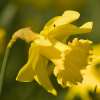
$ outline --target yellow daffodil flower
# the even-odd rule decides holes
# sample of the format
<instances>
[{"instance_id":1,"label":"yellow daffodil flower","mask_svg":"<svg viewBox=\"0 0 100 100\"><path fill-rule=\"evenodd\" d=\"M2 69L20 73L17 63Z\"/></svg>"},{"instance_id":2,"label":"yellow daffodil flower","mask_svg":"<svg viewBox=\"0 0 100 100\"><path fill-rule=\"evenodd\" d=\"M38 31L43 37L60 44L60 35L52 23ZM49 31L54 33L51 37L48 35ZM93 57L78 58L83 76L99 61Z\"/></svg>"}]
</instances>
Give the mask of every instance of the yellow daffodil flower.
<instances>
[{"instance_id":1,"label":"yellow daffodil flower","mask_svg":"<svg viewBox=\"0 0 100 100\"><path fill-rule=\"evenodd\" d=\"M50 67L48 64L49 60L50 61L55 65L54 69L54 73L57 78L59 84L60 84L64 87L66 87L69 81L70 84L70 82L74 83L81 80L80 70L84 68L87 64L88 59L89 55L89 51L91 50L90 44L92 43L88 40L81 40L75 39L70 43L66 44L62 42L66 36L67 37L73 34L86 33L91 31L92 27L92 22L88 22L80 27L78 27L72 24L71 23L79 18L80 14L78 12L74 11L65 11L63 15L61 16L56 17L52 19L48 22L40 33L41 34L35 34L37 33L33 32L28 28L24 28L19 30L13 35L11 40L9 44L8 43L8 47L11 47L14 42L15 42L17 38L19 38L26 41L27 42L31 42L31 45L29 49L29 55L27 63L22 67L18 74L16 78L17 81L26 82L30 82L34 80L34 79L41 85L49 92L55 95L57 94L57 93L52 84L49 78L50 77L49 74L48 67Z\"/></svg>"}]
</instances>

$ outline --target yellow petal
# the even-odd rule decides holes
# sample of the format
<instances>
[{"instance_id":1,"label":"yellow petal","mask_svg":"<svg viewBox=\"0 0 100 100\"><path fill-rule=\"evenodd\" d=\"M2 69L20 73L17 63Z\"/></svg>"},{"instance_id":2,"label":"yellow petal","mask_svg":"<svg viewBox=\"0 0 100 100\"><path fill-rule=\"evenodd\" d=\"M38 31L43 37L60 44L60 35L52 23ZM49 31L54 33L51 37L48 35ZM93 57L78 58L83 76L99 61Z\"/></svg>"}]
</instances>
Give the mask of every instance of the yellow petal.
<instances>
[{"instance_id":1,"label":"yellow petal","mask_svg":"<svg viewBox=\"0 0 100 100\"><path fill-rule=\"evenodd\" d=\"M62 53L67 51L66 50L70 49L69 48L66 44L62 43L63 42L56 41L54 47Z\"/></svg>"},{"instance_id":2,"label":"yellow petal","mask_svg":"<svg viewBox=\"0 0 100 100\"><path fill-rule=\"evenodd\" d=\"M93 26L93 22L87 22L81 26L80 29L80 30L84 31L81 33L86 33L91 32Z\"/></svg>"},{"instance_id":3,"label":"yellow petal","mask_svg":"<svg viewBox=\"0 0 100 100\"><path fill-rule=\"evenodd\" d=\"M72 24L67 24L56 27L48 33L48 37L52 37L57 39L58 40L62 40L70 35L83 33L87 33L91 31L92 29L92 24L93 26L92 22L88 22L86 23L80 27L78 27Z\"/></svg>"},{"instance_id":4,"label":"yellow petal","mask_svg":"<svg viewBox=\"0 0 100 100\"><path fill-rule=\"evenodd\" d=\"M59 84L60 84L64 87L65 87L71 83L76 83L82 80L82 77L80 71L82 69L88 64L88 59L90 54L89 53L91 49L90 44L92 43L88 40L82 40L74 39L73 42L68 44L68 47L71 49L66 49L66 53L63 54L61 58L62 59L60 59L57 61L55 63L56 67L55 65L54 73L57 78Z\"/></svg>"},{"instance_id":5,"label":"yellow petal","mask_svg":"<svg viewBox=\"0 0 100 100\"><path fill-rule=\"evenodd\" d=\"M54 22L60 18L62 16L56 16L58 17L53 17L52 19L47 22L43 29L40 33L40 34L44 36L48 36L48 33L52 30L53 30L55 26L54 23Z\"/></svg>"},{"instance_id":6,"label":"yellow petal","mask_svg":"<svg viewBox=\"0 0 100 100\"><path fill-rule=\"evenodd\" d=\"M50 40L49 39L42 36L39 37L41 38L39 38L34 41L37 45L42 46L47 46L45 47L52 46L52 44Z\"/></svg>"},{"instance_id":7,"label":"yellow petal","mask_svg":"<svg viewBox=\"0 0 100 100\"><path fill-rule=\"evenodd\" d=\"M33 81L34 77L34 72L32 68L32 65L27 64L23 66L20 70L16 78L17 81L24 82L29 82Z\"/></svg>"},{"instance_id":8,"label":"yellow petal","mask_svg":"<svg viewBox=\"0 0 100 100\"><path fill-rule=\"evenodd\" d=\"M36 67L39 57L39 48L33 43L32 42L29 52L29 56L28 61L21 69L18 74L16 78L17 81L26 82L31 82L34 78L35 67Z\"/></svg>"},{"instance_id":9,"label":"yellow petal","mask_svg":"<svg viewBox=\"0 0 100 100\"><path fill-rule=\"evenodd\" d=\"M47 67L48 63L48 59L44 58L46 57L40 56L39 61L35 70L35 74L36 74L35 76L35 80L47 90L48 92L54 94L52 95L57 95L57 93L53 86L52 86L51 82L49 78L48 67L47 69L48 65Z\"/></svg>"},{"instance_id":10,"label":"yellow petal","mask_svg":"<svg viewBox=\"0 0 100 100\"><path fill-rule=\"evenodd\" d=\"M68 24L76 20L80 17L80 15L77 11L67 10L69 11L65 11L63 15L60 17L62 18L60 18L54 22L55 26L60 26L61 25Z\"/></svg>"},{"instance_id":11,"label":"yellow petal","mask_svg":"<svg viewBox=\"0 0 100 100\"><path fill-rule=\"evenodd\" d=\"M64 12L62 16L57 16L52 18L52 19L48 21L44 28L45 29L50 27L51 26L55 26L53 25L57 26L61 25L68 24L76 20L80 17L80 14L76 11L70 10L68 10Z\"/></svg>"},{"instance_id":12,"label":"yellow petal","mask_svg":"<svg viewBox=\"0 0 100 100\"><path fill-rule=\"evenodd\" d=\"M48 37L54 38L58 40L62 40L67 37L71 34L74 34L72 32L74 32L75 34L75 32L77 29L77 27L71 24L67 24L63 25L56 27L53 29L47 32L48 33Z\"/></svg>"},{"instance_id":13,"label":"yellow petal","mask_svg":"<svg viewBox=\"0 0 100 100\"><path fill-rule=\"evenodd\" d=\"M54 26L54 22L57 20L59 20L57 19L61 17L62 16L58 16L54 17L47 22L44 27L44 29L51 28L49 27Z\"/></svg>"},{"instance_id":14,"label":"yellow petal","mask_svg":"<svg viewBox=\"0 0 100 100\"><path fill-rule=\"evenodd\" d=\"M40 54L46 57L50 60L54 58L59 58L61 53L58 49L54 47L55 43L55 40L52 40L54 41L47 39L49 38L39 38L41 39L36 39L35 42L39 47L40 49Z\"/></svg>"},{"instance_id":15,"label":"yellow petal","mask_svg":"<svg viewBox=\"0 0 100 100\"><path fill-rule=\"evenodd\" d=\"M52 61L52 59L56 59L61 57L60 56L61 52L52 46L50 47L41 47L41 53L40 51L41 55L42 55L46 57L50 60Z\"/></svg>"}]
</instances>

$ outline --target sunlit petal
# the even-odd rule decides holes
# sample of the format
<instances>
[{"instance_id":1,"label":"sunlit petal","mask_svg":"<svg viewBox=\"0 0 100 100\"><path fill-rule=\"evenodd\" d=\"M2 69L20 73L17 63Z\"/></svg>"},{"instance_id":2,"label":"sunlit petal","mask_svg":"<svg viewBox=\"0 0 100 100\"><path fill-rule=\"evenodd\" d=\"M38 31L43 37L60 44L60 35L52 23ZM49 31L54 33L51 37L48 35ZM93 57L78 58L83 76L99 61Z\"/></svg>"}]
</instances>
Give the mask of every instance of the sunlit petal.
<instances>
[{"instance_id":1,"label":"sunlit petal","mask_svg":"<svg viewBox=\"0 0 100 100\"><path fill-rule=\"evenodd\" d=\"M34 78L35 67L36 67L39 57L39 49L34 43L32 44L31 45L29 52L29 56L28 61L21 69L18 74L16 78L17 81L25 82L29 82L33 80Z\"/></svg>"},{"instance_id":2,"label":"sunlit petal","mask_svg":"<svg viewBox=\"0 0 100 100\"><path fill-rule=\"evenodd\" d=\"M36 73L35 78L35 80L41 85L49 92L55 95L57 95L57 93L53 86L52 85L49 78L48 67L47 69L48 65L47 67L48 63L48 59L44 58L46 57L41 56L39 59L39 61L35 70L35 75Z\"/></svg>"},{"instance_id":3,"label":"sunlit petal","mask_svg":"<svg viewBox=\"0 0 100 100\"><path fill-rule=\"evenodd\" d=\"M65 11L61 17L62 18L57 19L54 23L57 27L58 26L71 23L76 20L80 17L80 14L76 11L68 10L66 11Z\"/></svg>"}]
</instances>

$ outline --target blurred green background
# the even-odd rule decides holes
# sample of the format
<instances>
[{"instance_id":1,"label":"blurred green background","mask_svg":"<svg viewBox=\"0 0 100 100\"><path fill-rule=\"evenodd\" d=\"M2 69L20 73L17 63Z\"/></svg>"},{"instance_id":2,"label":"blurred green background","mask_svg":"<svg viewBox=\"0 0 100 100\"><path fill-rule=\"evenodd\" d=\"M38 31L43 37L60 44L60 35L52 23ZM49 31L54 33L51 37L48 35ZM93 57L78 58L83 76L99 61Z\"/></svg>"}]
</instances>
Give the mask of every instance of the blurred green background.
<instances>
[{"instance_id":1,"label":"blurred green background","mask_svg":"<svg viewBox=\"0 0 100 100\"><path fill-rule=\"evenodd\" d=\"M2 29L6 31L6 36L5 40L6 42L4 48L5 48L9 40L14 32L19 29L25 27L32 27L33 31L37 32L39 33L42 29L45 23L51 18L55 16L60 15L66 10L75 10L80 12L81 16L81 17L77 22L78 25L80 25L85 22L88 21L93 21L94 23L93 31L89 34L83 35L82 37L87 39L87 38L94 41L94 43L100 43L100 27L99 29L100 21L100 12L99 14L100 6L100 0L0 0L0 29ZM1 95L0 100L64 100L66 94L66 90L68 89L62 89L61 86L58 85L54 77L51 78L55 86L58 91L58 95L57 97L47 93L44 89L35 82L25 83L16 82L15 80L17 73L21 67L22 66L24 65L27 60L28 48L27 44L20 40L18 40L15 44L11 51L9 58L5 75L4 80L2 96ZM2 59L4 54L4 51L2 55L1 53L0 61L0 65L2 63Z\"/></svg>"}]
</instances>

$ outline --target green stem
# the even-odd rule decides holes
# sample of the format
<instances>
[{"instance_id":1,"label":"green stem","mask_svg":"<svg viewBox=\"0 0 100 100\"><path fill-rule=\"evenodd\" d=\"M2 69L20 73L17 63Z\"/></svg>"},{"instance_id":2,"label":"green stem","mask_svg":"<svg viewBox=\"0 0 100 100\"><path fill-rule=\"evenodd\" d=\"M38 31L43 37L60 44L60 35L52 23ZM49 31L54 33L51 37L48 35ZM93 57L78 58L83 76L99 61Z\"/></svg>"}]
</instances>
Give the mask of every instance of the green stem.
<instances>
[{"instance_id":1,"label":"green stem","mask_svg":"<svg viewBox=\"0 0 100 100\"><path fill-rule=\"evenodd\" d=\"M7 65L8 55L9 57L10 50L15 42L16 42L16 38L13 38L12 36L12 38L9 42L6 49L3 62L1 67L0 76L0 95L1 97L3 85L5 73Z\"/></svg>"},{"instance_id":2,"label":"green stem","mask_svg":"<svg viewBox=\"0 0 100 100\"><path fill-rule=\"evenodd\" d=\"M7 62L10 50L9 46L6 50L4 57L4 58L1 69L0 76L0 97L1 95L3 86L4 78L5 73L6 69Z\"/></svg>"}]
</instances>

